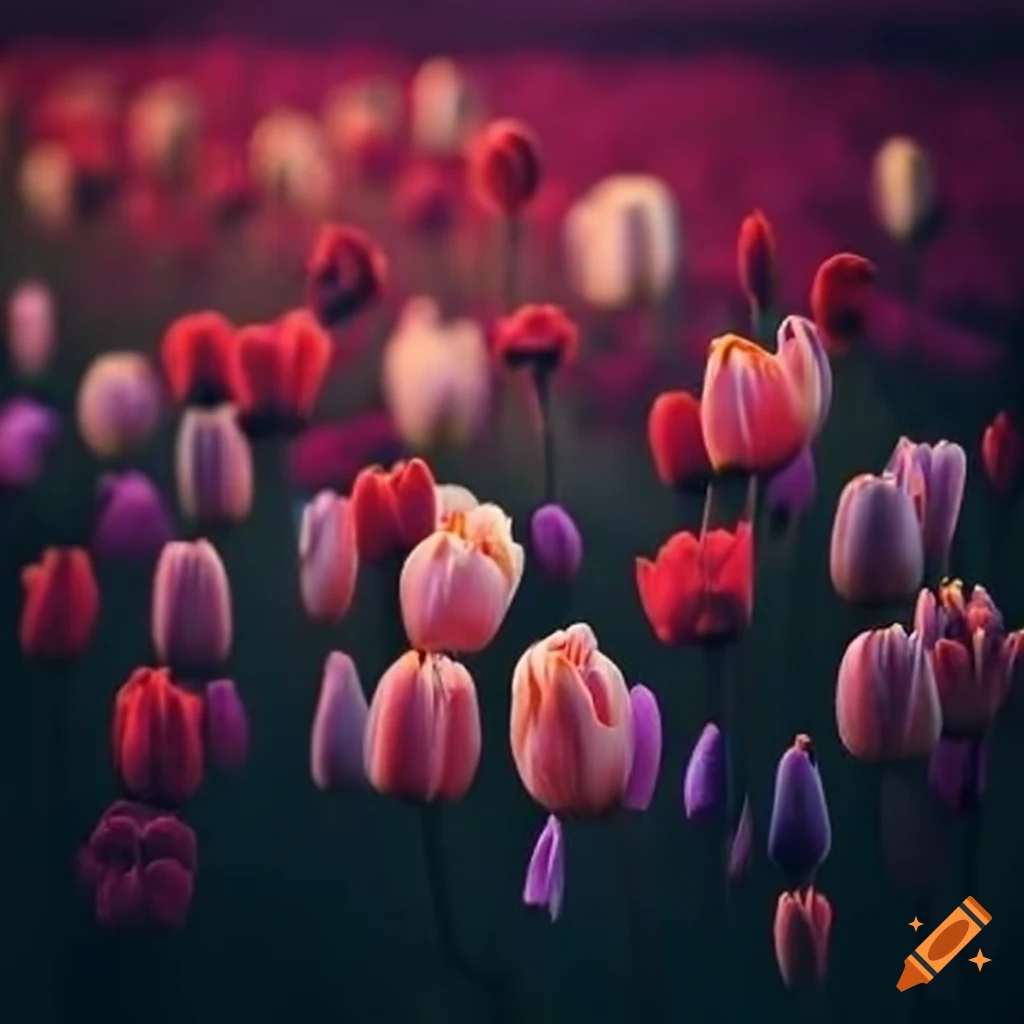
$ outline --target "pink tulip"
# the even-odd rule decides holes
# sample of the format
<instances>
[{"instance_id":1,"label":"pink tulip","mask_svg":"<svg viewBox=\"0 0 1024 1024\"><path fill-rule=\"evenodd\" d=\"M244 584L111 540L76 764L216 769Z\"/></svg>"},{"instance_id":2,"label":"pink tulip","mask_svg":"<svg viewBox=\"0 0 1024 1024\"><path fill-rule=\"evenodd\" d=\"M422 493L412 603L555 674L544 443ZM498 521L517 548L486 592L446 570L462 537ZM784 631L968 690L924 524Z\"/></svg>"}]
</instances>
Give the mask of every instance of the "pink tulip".
<instances>
[{"instance_id":1,"label":"pink tulip","mask_svg":"<svg viewBox=\"0 0 1024 1024\"><path fill-rule=\"evenodd\" d=\"M324 490L305 507L302 517L299 542L301 596L306 612L313 620L337 622L342 619L350 607L357 579L358 561L353 515L350 500Z\"/></svg>"},{"instance_id":2,"label":"pink tulip","mask_svg":"<svg viewBox=\"0 0 1024 1024\"><path fill-rule=\"evenodd\" d=\"M552 813L598 814L611 808L624 797L632 766L634 742L631 700L620 668L599 650L597 640L588 624L575 624L532 645L518 662L513 675L510 737L513 757L522 782L532 797Z\"/></svg>"},{"instance_id":3,"label":"pink tulip","mask_svg":"<svg viewBox=\"0 0 1024 1024\"><path fill-rule=\"evenodd\" d=\"M787 988L799 988L812 985L824 978L827 970L829 942L833 916L831 905L825 896L810 887L802 892L785 892L780 895L777 905L773 928L774 947L780 973Z\"/></svg>"},{"instance_id":4,"label":"pink tulip","mask_svg":"<svg viewBox=\"0 0 1024 1024\"><path fill-rule=\"evenodd\" d=\"M421 651L478 652L487 646L497 633L519 585L523 571L524 555L522 547L512 539L511 521L497 505L488 504L443 518L440 528L420 542L407 557L400 578L400 599L404 626L412 647Z\"/></svg>"},{"instance_id":5,"label":"pink tulip","mask_svg":"<svg viewBox=\"0 0 1024 1024\"><path fill-rule=\"evenodd\" d=\"M415 800L458 799L468 791L475 775L481 753L481 728L476 691L472 678L464 666L442 655L409 651L392 664L380 679L371 702L364 740L364 764L369 782L381 794Z\"/></svg>"}]
</instances>

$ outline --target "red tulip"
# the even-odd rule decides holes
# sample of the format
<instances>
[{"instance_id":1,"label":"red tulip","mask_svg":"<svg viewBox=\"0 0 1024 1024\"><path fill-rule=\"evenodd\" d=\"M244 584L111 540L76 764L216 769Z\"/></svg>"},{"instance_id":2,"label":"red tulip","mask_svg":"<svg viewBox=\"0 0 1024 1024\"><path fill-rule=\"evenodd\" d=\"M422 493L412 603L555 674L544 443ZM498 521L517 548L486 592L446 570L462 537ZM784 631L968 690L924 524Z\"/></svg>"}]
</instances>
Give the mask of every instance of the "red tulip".
<instances>
[{"instance_id":1,"label":"red tulip","mask_svg":"<svg viewBox=\"0 0 1024 1024\"><path fill-rule=\"evenodd\" d=\"M843 253L830 257L819 266L812 285L811 298L812 314L830 353L842 354L863 334L869 293L875 279L875 266L868 260L858 255Z\"/></svg>"},{"instance_id":2,"label":"red tulip","mask_svg":"<svg viewBox=\"0 0 1024 1024\"><path fill-rule=\"evenodd\" d=\"M780 973L787 988L799 988L814 985L825 977L827 970L829 944L833 913L828 898L812 888L799 892L784 892L778 899L773 928L774 946Z\"/></svg>"},{"instance_id":3,"label":"red tulip","mask_svg":"<svg viewBox=\"0 0 1024 1024\"><path fill-rule=\"evenodd\" d=\"M512 368L531 366L541 370L552 370L574 359L578 348L578 327L560 306L547 304L530 304L521 307L497 323L495 330L494 346L497 356Z\"/></svg>"},{"instance_id":4,"label":"red tulip","mask_svg":"<svg viewBox=\"0 0 1024 1024\"><path fill-rule=\"evenodd\" d=\"M636 581L643 609L659 640L666 644L702 643L737 635L749 626L753 610L754 558L752 528L745 520L733 531L714 529L699 536L685 530L674 534L660 550L654 563L644 558L636 559Z\"/></svg>"},{"instance_id":5,"label":"red tulip","mask_svg":"<svg viewBox=\"0 0 1024 1024\"><path fill-rule=\"evenodd\" d=\"M658 477L663 484L678 489L702 489L713 473L704 440L701 422L701 405L699 399L687 391L667 391L659 395L652 404L647 422L648 440Z\"/></svg>"},{"instance_id":6,"label":"red tulip","mask_svg":"<svg viewBox=\"0 0 1024 1024\"><path fill-rule=\"evenodd\" d=\"M90 641L99 613L99 592L88 553L84 549L51 547L45 550L39 563L28 566L21 572L25 596L20 625L20 646L29 657L52 661L65 660L81 656Z\"/></svg>"},{"instance_id":7,"label":"red tulip","mask_svg":"<svg viewBox=\"0 0 1024 1024\"><path fill-rule=\"evenodd\" d=\"M322 227L307 261L306 301L321 324L331 329L347 321L378 298L384 286L388 270L387 258L369 235L357 228L335 224Z\"/></svg>"},{"instance_id":8,"label":"red tulip","mask_svg":"<svg viewBox=\"0 0 1024 1024\"><path fill-rule=\"evenodd\" d=\"M162 340L161 353L164 369L172 394L176 401L204 405L213 405L237 401L242 391L239 357L233 327L220 313L205 311L180 317L171 324Z\"/></svg>"},{"instance_id":9,"label":"red tulip","mask_svg":"<svg viewBox=\"0 0 1024 1024\"><path fill-rule=\"evenodd\" d=\"M762 312L771 308L774 304L776 289L776 241L771 223L761 210L755 210L744 218L739 231L737 247L738 274L741 286L755 312Z\"/></svg>"},{"instance_id":10,"label":"red tulip","mask_svg":"<svg viewBox=\"0 0 1024 1024\"><path fill-rule=\"evenodd\" d=\"M532 132L522 123L510 118L489 123L474 141L469 151L469 172L471 189L480 203L493 212L509 217L517 216L536 194L540 186L543 171L538 143Z\"/></svg>"},{"instance_id":11,"label":"red tulip","mask_svg":"<svg viewBox=\"0 0 1024 1024\"><path fill-rule=\"evenodd\" d=\"M993 489L1000 495L1006 495L1015 489L1021 478L1021 469L1024 462L1024 438L1014 421L1006 411L999 413L984 432L981 447L982 460L986 475Z\"/></svg>"},{"instance_id":12,"label":"red tulip","mask_svg":"<svg viewBox=\"0 0 1024 1024\"><path fill-rule=\"evenodd\" d=\"M352 513L355 526L356 543L360 559L369 562L407 553L436 528L438 521L438 511L435 481L428 465L420 459L397 462L389 471L377 466L367 467L356 477L351 494Z\"/></svg>"},{"instance_id":13,"label":"red tulip","mask_svg":"<svg viewBox=\"0 0 1024 1024\"><path fill-rule=\"evenodd\" d=\"M458 211L458 198L449 179L442 170L430 163L414 163L398 182L395 193L396 214L399 220L410 232L427 237L434 237L446 235L453 227Z\"/></svg>"},{"instance_id":14,"label":"red tulip","mask_svg":"<svg viewBox=\"0 0 1024 1024\"><path fill-rule=\"evenodd\" d=\"M168 669L138 668L116 695L112 738L113 742L115 768L127 792L134 797L159 805L180 805L193 796L201 784L203 773L203 702L201 697L173 684Z\"/></svg>"}]
</instances>

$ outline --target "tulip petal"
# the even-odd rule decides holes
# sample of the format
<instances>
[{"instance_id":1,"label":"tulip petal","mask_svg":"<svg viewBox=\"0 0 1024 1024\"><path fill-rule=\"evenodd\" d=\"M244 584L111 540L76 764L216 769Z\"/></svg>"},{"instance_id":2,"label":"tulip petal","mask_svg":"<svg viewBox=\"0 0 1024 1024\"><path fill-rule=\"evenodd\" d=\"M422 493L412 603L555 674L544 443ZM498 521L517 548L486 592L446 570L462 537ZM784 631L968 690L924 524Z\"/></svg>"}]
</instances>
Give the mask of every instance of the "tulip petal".
<instances>
[{"instance_id":1,"label":"tulip petal","mask_svg":"<svg viewBox=\"0 0 1024 1024\"><path fill-rule=\"evenodd\" d=\"M247 759L249 747L249 726L245 708L234 682L230 680L215 680L207 684L205 692L205 719L207 744L214 761L221 769L236 770L242 767Z\"/></svg>"},{"instance_id":2,"label":"tulip petal","mask_svg":"<svg viewBox=\"0 0 1024 1024\"><path fill-rule=\"evenodd\" d=\"M315 785L321 790L361 785L366 781L363 759L363 747L368 715L368 705L360 683L355 665L349 655L333 651L327 658L311 738L311 774Z\"/></svg>"},{"instance_id":3,"label":"tulip petal","mask_svg":"<svg viewBox=\"0 0 1024 1024\"><path fill-rule=\"evenodd\" d=\"M523 894L523 902L528 906L547 908L552 922L556 922L560 916L564 897L565 873L565 864L562 827L557 817L550 815L536 843L530 859Z\"/></svg>"},{"instance_id":4,"label":"tulip petal","mask_svg":"<svg viewBox=\"0 0 1024 1024\"><path fill-rule=\"evenodd\" d=\"M123 873L111 870L104 872L96 889L95 906L97 921L100 927L114 929L135 927L142 923L145 907L145 897L140 869L133 868Z\"/></svg>"},{"instance_id":5,"label":"tulip petal","mask_svg":"<svg viewBox=\"0 0 1024 1024\"><path fill-rule=\"evenodd\" d=\"M726 764L725 738L716 723L707 723L702 731L691 753L684 779L684 807L687 818L691 820L716 815L722 811L725 796Z\"/></svg>"},{"instance_id":6,"label":"tulip petal","mask_svg":"<svg viewBox=\"0 0 1024 1024\"><path fill-rule=\"evenodd\" d=\"M633 810L646 811L653 798L659 774L662 751L662 723L659 707L653 692L643 685L636 685L630 691L633 719L634 740L632 765L623 800L623 806Z\"/></svg>"},{"instance_id":7,"label":"tulip petal","mask_svg":"<svg viewBox=\"0 0 1024 1024\"><path fill-rule=\"evenodd\" d=\"M186 921L193 893L193 879L191 874L175 861L158 860L146 865L144 872L143 887L146 909L151 921L158 926L174 929L182 927Z\"/></svg>"},{"instance_id":8,"label":"tulip petal","mask_svg":"<svg viewBox=\"0 0 1024 1024\"><path fill-rule=\"evenodd\" d=\"M746 874L752 859L754 833L752 812L750 806L749 796L745 796L740 815L731 843L728 858L727 870L728 878L732 881L736 881Z\"/></svg>"}]
</instances>

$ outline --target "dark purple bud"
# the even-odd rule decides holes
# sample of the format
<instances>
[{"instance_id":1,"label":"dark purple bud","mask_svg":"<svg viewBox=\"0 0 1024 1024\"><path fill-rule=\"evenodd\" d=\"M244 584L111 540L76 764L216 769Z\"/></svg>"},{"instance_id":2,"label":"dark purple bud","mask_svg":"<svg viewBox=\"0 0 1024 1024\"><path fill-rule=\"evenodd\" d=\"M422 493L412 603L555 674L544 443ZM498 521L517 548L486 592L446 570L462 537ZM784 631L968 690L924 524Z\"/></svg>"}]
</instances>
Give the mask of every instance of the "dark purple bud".
<instances>
[{"instance_id":1,"label":"dark purple bud","mask_svg":"<svg viewBox=\"0 0 1024 1024\"><path fill-rule=\"evenodd\" d=\"M650 806L657 785L662 753L662 725L659 707L653 692L639 683L630 689L634 740L633 762L622 803L627 809L645 811Z\"/></svg>"},{"instance_id":2,"label":"dark purple bud","mask_svg":"<svg viewBox=\"0 0 1024 1024\"><path fill-rule=\"evenodd\" d=\"M536 843L529 864L523 894L524 905L547 908L552 922L557 921L560 915L564 896L565 870L563 835L560 821L551 814Z\"/></svg>"},{"instance_id":3,"label":"dark purple bud","mask_svg":"<svg viewBox=\"0 0 1024 1024\"><path fill-rule=\"evenodd\" d=\"M363 751L364 738L368 716L368 705L354 661L346 654L333 651L326 659L319 698L311 736L311 774L315 785L321 790L337 789L363 785L366 781Z\"/></svg>"},{"instance_id":4,"label":"dark purple bud","mask_svg":"<svg viewBox=\"0 0 1024 1024\"><path fill-rule=\"evenodd\" d=\"M931 791L954 816L978 808L983 800L987 784L989 743L987 736L974 737L942 737L933 750L929 762L929 782Z\"/></svg>"},{"instance_id":5,"label":"dark purple bud","mask_svg":"<svg viewBox=\"0 0 1024 1024\"><path fill-rule=\"evenodd\" d=\"M707 817L720 813L724 803L726 776L726 754L724 737L717 725L708 722L701 733L693 749L686 770L684 781L684 805L686 816L690 820Z\"/></svg>"},{"instance_id":6,"label":"dark purple bud","mask_svg":"<svg viewBox=\"0 0 1024 1024\"><path fill-rule=\"evenodd\" d=\"M732 839L727 866L729 880L735 881L742 877L749 867L752 857L754 832L752 813L750 807L749 797L745 797L737 826Z\"/></svg>"},{"instance_id":7,"label":"dark purple bud","mask_svg":"<svg viewBox=\"0 0 1024 1024\"><path fill-rule=\"evenodd\" d=\"M100 480L98 488L98 512L93 534L92 549L98 559L155 560L166 543L173 539L174 532L170 517L157 487L144 473L131 471L121 474L106 474Z\"/></svg>"},{"instance_id":8,"label":"dark purple bud","mask_svg":"<svg viewBox=\"0 0 1024 1024\"><path fill-rule=\"evenodd\" d=\"M583 542L575 522L566 510L557 504L547 504L536 510L531 521L532 548L541 570L551 579L568 580L574 577L579 570L583 556Z\"/></svg>"},{"instance_id":9,"label":"dark purple bud","mask_svg":"<svg viewBox=\"0 0 1024 1024\"><path fill-rule=\"evenodd\" d=\"M186 921L193 894L193 875L173 860L158 860L145 866L142 885L145 897L145 907L148 919L153 924L159 927L174 929L182 927Z\"/></svg>"},{"instance_id":10,"label":"dark purple bud","mask_svg":"<svg viewBox=\"0 0 1024 1024\"><path fill-rule=\"evenodd\" d=\"M817 481L813 452L806 446L796 458L772 477L768 485L765 498L773 530L784 531L810 507L816 494Z\"/></svg>"},{"instance_id":11,"label":"dark purple bud","mask_svg":"<svg viewBox=\"0 0 1024 1024\"><path fill-rule=\"evenodd\" d=\"M11 486L26 486L31 484L42 474L44 461L48 451L59 433L59 417L52 410L30 399L15 398L0 408L0 484Z\"/></svg>"},{"instance_id":12,"label":"dark purple bud","mask_svg":"<svg viewBox=\"0 0 1024 1024\"><path fill-rule=\"evenodd\" d=\"M207 684L205 692L205 717L207 746L214 761L221 769L236 770L243 766L247 758L249 746L249 727L245 707L232 680L216 680Z\"/></svg>"}]
</instances>

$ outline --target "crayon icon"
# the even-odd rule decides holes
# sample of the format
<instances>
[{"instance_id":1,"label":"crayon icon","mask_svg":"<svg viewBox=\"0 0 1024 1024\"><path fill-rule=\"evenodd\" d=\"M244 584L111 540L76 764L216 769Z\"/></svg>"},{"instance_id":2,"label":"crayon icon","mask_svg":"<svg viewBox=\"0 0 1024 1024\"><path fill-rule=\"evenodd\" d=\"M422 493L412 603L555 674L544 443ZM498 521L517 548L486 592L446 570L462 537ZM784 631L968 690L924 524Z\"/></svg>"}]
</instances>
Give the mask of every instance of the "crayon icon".
<instances>
[{"instance_id":1,"label":"crayon icon","mask_svg":"<svg viewBox=\"0 0 1024 1024\"><path fill-rule=\"evenodd\" d=\"M898 990L902 992L922 984L927 984L991 921L991 917L973 897L968 897L906 958L904 969L897 984Z\"/></svg>"}]
</instances>

